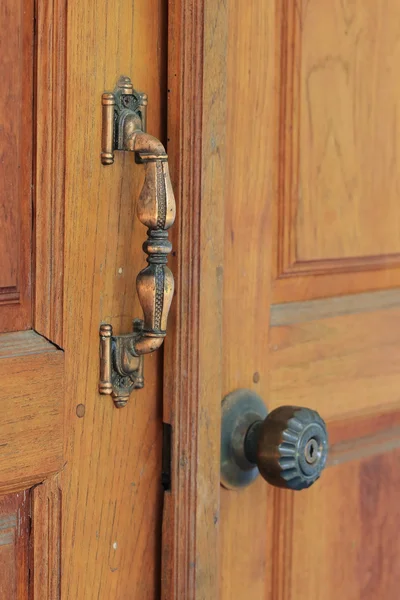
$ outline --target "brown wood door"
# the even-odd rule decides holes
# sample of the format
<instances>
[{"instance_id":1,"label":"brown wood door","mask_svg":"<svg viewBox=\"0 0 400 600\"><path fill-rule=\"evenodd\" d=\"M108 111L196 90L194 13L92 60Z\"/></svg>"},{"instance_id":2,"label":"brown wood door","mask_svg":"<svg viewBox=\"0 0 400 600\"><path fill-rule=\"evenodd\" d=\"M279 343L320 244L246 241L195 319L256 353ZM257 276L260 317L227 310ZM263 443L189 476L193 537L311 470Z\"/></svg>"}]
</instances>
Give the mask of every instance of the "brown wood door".
<instances>
[{"instance_id":1,"label":"brown wood door","mask_svg":"<svg viewBox=\"0 0 400 600\"><path fill-rule=\"evenodd\" d=\"M187 345L168 354L166 363L179 380L163 391L172 406L171 418L177 430L173 445L172 488L165 505L164 550L164 599L279 600L398 599L400 573L398 563L400 408L400 285L399 122L400 90L396 74L398 61L400 4L395 1L286 0L225 3L206 1L195 8L184 2L185 29L181 28L182 8L174 1L169 14L175 33L171 57L172 73L183 77L183 90L175 94L171 142L180 188L180 214L189 222L179 250L180 276L176 309L177 345ZM250 388L263 398L269 409L288 404L316 409L327 422L330 444L328 464L319 481L307 490L296 492L274 488L260 478L243 491L229 491L219 486L220 409L222 397L238 388ZM185 158L174 155L177 121L193 143L180 138ZM182 67L190 58L190 75Z\"/></svg>"},{"instance_id":2,"label":"brown wood door","mask_svg":"<svg viewBox=\"0 0 400 600\"><path fill-rule=\"evenodd\" d=\"M140 247L146 232L135 217L135 206L143 181L142 168L135 165L134 156L118 156L112 169L101 166L101 95L105 89L112 89L121 73L132 76L135 86L149 95L148 131L165 141L166 73L166 5L160 1L117 2L5 0L0 7L0 70L2 86L0 114L0 599L5 600L32 598L36 600L66 600L158 598L160 586L161 484L161 451L162 439L160 354L145 359L146 388L132 395L128 408L118 411L110 398L98 395L99 355L99 324L111 321L116 333L130 331L133 318L142 316L135 290L136 275L146 263Z\"/></svg>"}]
</instances>

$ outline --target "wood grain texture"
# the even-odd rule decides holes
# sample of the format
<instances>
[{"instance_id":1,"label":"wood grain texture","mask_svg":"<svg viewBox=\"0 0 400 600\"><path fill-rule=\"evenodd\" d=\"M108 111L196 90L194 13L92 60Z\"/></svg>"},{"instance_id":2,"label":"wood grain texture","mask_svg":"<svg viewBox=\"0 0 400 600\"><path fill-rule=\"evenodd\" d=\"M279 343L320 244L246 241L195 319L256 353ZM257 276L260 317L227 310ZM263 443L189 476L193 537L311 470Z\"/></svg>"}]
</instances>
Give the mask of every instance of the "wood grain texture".
<instances>
[{"instance_id":1,"label":"wood grain texture","mask_svg":"<svg viewBox=\"0 0 400 600\"><path fill-rule=\"evenodd\" d=\"M0 568L1 572L0 583L0 598L7 600L29 600L29 526L30 500L29 490L0 497Z\"/></svg>"},{"instance_id":2,"label":"wood grain texture","mask_svg":"<svg viewBox=\"0 0 400 600\"><path fill-rule=\"evenodd\" d=\"M170 330L165 347L164 380L164 420L172 425L172 467L171 490L165 492L164 501L162 577L162 599L167 600L207 600L218 597L219 459L219 430L221 393L220 368L222 358L221 331L223 214L225 142L224 134L225 104L226 7L223 2L173 0L169 5L169 45L168 86L169 90L168 139L171 174L177 200L177 221L173 234L174 255L172 265L176 275L176 300L172 307Z\"/></svg>"},{"instance_id":3,"label":"wood grain texture","mask_svg":"<svg viewBox=\"0 0 400 600\"><path fill-rule=\"evenodd\" d=\"M258 0L248 5L237 0L228 4L227 115L227 141L225 212L223 313L223 395L239 388L251 388L267 399L268 395L268 317L266 310L270 302L269 267L271 260L271 205L268 201L273 192L274 179L270 170L272 166L273 136L268 134L273 130L273 108L269 101L272 96L274 68L275 20L273 4ZM220 551L221 573L220 598L226 600L266 597L266 557L267 534L266 522L271 493L264 482L258 481L254 486L236 493L221 488L221 536Z\"/></svg>"},{"instance_id":4,"label":"wood grain texture","mask_svg":"<svg viewBox=\"0 0 400 600\"><path fill-rule=\"evenodd\" d=\"M135 290L136 275L145 265L145 254L139 249L147 233L136 217L136 202L143 185L143 166L135 164L134 156L117 153L114 166L101 166L101 96L104 90L112 89L121 73L131 76L135 87L148 93L148 131L165 142L166 64L166 4L160 0L110 3L91 0L73 0L68 3L67 24L67 104L65 214L64 343L66 361L65 446L66 465L61 475L64 507L62 529L62 598L66 600L155 599L160 595L160 550L162 497L161 476L162 414L160 352L145 357L145 388L132 395L128 406L118 411L110 398L100 396L97 391L99 364L98 332L100 323L111 322L116 334L131 331L132 319L142 314ZM85 413L82 418L77 417L77 404L83 404Z\"/></svg>"},{"instance_id":5,"label":"wood grain texture","mask_svg":"<svg viewBox=\"0 0 400 600\"><path fill-rule=\"evenodd\" d=\"M395 23L396 2L388 2L384 8L372 1L352 3L351 7L338 1L285 2L281 3L279 15L280 32L278 70L280 78L277 136L279 149L278 192L275 205L275 251L274 302L300 300L391 287L400 283L397 205L397 127L396 111L400 100L400 92L392 76L397 60L393 47L397 47L398 32ZM384 212L379 198L386 198Z\"/></svg>"},{"instance_id":6,"label":"wood grain texture","mask_svg":"<svg viewBox=\"0 0 400 600\"><path fill-rule=\"evenodd\" d=\"M293 510L291 521L286 521L286 527L291 523L292 533L287 549L291 556L291 564L287 559L285 573L281 572L286 584L286 594L274 598L303 600L310 598L323 598L328 600L360 598L370 599L383 598L394 600L398 597L398 582L397 559L399 551L399 539L397 533L400 507L397 498L400 483L397 465L400 453L399 449L385 454L344 464L327 470L318 485L293 498Z\"/></svg>"},{"instance_id":7,"label":"wood grain texture","mask_svg":"<svg viewBox=\"0 0 400 600\"><path fill-rule=\"evenodd\" d=\"M305 301L307 302L293 302L282 304L272 305L270 309L270 326L273 327L291 325L302 322L312 321L344 315L355 314L365 312L379 311L400 306L400 291L397 289L358 294L352 294L324 299Z\"/></svg>"},{"instance_id":8,"label":"wood grain texture","mask_svg":"<svg viewBox=\"0 0 400 600\"><path fill-rule=\"evenodd\" d=\"M34 329L61 347L63 343L62 321L63 301L63 282L64 214L65 153L66 61L66 21L67 15L66 0L56 0L52 2L37 2L36 7L37 34L36 39L36 57L35 120L36 125L35 150L35 264Z\"/></svg>"},{"instance_id":9,"label":"wood grain texture","mask_svg":"<svg viewBox=\"0 0 400 600\"><path fill-rule=\"evenodd\" d=\"M26 2L20 0L16 2L9 1L3 2L0 9L0 27L2 31L8 31L9 35L0 37L0 74L3 92L0 99L0 224L0 332L28 329L31 325L32 274L31 269L32 237L32 156L33 134L32 109L33 75L33 43L34 37L33 0Z\"/></svg>"},{"instance_id":10,"label":"wood grain texture","mask_svg":"<svg viewBox=\"0 0 400 600\"><path fill-rule=\"evenodd\" d=\"M0 359L27 355L28 354L39 354L44 353L57 352L57 348L44 338L32 330L0 334Z\"/></svg>"},{"instance_id":11,"label":"wood grain texture","mask_svg":"<svg viewBox=\"0 0 400 600\"><path fill-rule=\"evenodd\" d=\"M297 16L301 30L298 46L294 51L299 80L299 183L301 197L298 201L296 227L296 248L298 261L345 259L393 256L392 260L399 261L400 245L400 217L398 203L398 190L400 185L398 145L400 125L397 121L397 113L400 107L400 86L392 85L400 57L400 35L396 24L398 5L395 0L389 0L383 5L370 0L345 5L338 0L310 0L297 3ZM385 197L385 211L378 200Z\"/></svg>"},{"instance_id":12,"label":"wood grain texture","mask_svg":"<svg viewBox=\"0 0 400 600\"><path fill-rule=\"evenodd\" d=\"M285 404L303 405L317 409L327 419L337 419L350 414L356 415L361 412L378 413L390 410L399 405L398 391L400 384L399 366L400 356L400 333L393 325L400 316L398 307L381 311L342 316L306 322L284 327L272 327L270 335L270 383L269 404L270 408Z\"/></svg>"},{"instance_id":13,"label":"wood grain texture","mask_svg":"<svg viewBox=\"0 0 400 600\"><path fill-rule=\"evenodd\" d=\"M31 492L31 525L30 548L31 557L30 566L30 589L33 600L59 600L61 589L61 534L62 500L58 477L56 476L48 479L43 483L33 488Z\"/></svg>"},{"instance_id":14,"label":"wood grain texture","mask_svg":"<svg viewBox=\"0 0 400 600\"><path fill-rule=\"evenodd\" d=\"M329 465L318 483L303 494L277 489L273 490L268 521L268 557L266 573L268 588L267 598L275 600L304 600L311 598L343 599L388 597L394 600L397 583L396 562L396 550L385 551L387 542L391 547L392 536L390 531L397 516L397 498L398 480L393 463L398 460L399 446L399 411L387 414L353 417L329 423L328 427L330 443ZM375 570L370 566L380 564ZM371 545L367 540L371 535Z\"/></svg>"},{"instance_id":15,"label":"wood grain texture","mask_svg":"<svg viewBox=\"0 0 400 600\"><path fill-rule=\"evenodd\" d=\"M281 303L398 287L399 278L392 251L381 247L382 259L374 256L377 246L365 211L353 236L344 219L339 222L338 245L343 239L343 253L327 257L321 252L305 266L275 282L270 296L270 280L281 274L277 247L289 248L281 217L288 217L291 228L296 224L296 212L278 202L283 197L298 202L317 191L316 181L302 175L310 189L291 195L301 167L299 160L312 160L295 155L302 121L326 115L316 108L311 115L296 111L300 91L293 78L299 74L295 54L304 43L317 49L327 29L339 26L338 12L350 13L349 30L357 20L353 13L374 10L373 2L357 3L284 2L241 4L230 2L227 74L227 188L226 192L223 313L223 393L242 387L258 390L270 409L285 403L316 408L327 421L332 444L330 466L315 486L298 494L274 489L260 479L247 490L236 492L221 490L220 559L221 584L218 599L235 600L258 598L273 600L338 599L398 597L397 545L393 540L397 511L398 478L395 464L399 453L399 333L395 325L400 317L396 293L343 300L281 308L272 315L273 327L269 328L271 300ZM303 21L308 10L325 10L329 15L320 16L304 42ZM385 35L381 17L362 30L374 46L376 37ZM251 107L251 118L242 129L243 106L235 100L240 96L246 107ZM313 233L318 242L331 222L319 216L321 229ZM357 136L368 135L368 125L362 113L354 117L363 129ZM396 217L396 208L388 200L388 219ZM318 216L327 206L318 193ZM270 253L270 232L274 230L274 253ZM309 143L314 143L322 129L320 125ZM250 139L252 161L244 148ZM364 256L354 256L356 247L363 248ZM316 262L326 262L316 275ZM329 97L329 80L322 93ZM386 142L379 138L376 151ZM369 42L359 52L366 55ZM331 230L327 242L335 243ZM339 46L332 54L333 58L342 50ZM394 547L385 553L386 542ZM282 51L282 36L287 42Z\"/></svg>"},{"instance_id":16,"label":"wood grain texture","mask_svg":"<svg viewBox=\"0 0 400 600\"><path fill-rule=\"evenodd\" d=\"M26 344L20 339L23 350L16 344L10 344L9 350L0 352L0 376L2 383L0 391L0 408L1 416L0 439L0 488L3 492L9 489L22 489L40 481L49 474L54 473L63 466L63 407L64 387L63 383L64 367L64 355L37 334L29 335L25 333L3 334L9 341L11 337L23 337ZM2 347L2 336L0 336L0 347ZM26 338L35 338L35 342Z\"/></svg>"}]
</instances>

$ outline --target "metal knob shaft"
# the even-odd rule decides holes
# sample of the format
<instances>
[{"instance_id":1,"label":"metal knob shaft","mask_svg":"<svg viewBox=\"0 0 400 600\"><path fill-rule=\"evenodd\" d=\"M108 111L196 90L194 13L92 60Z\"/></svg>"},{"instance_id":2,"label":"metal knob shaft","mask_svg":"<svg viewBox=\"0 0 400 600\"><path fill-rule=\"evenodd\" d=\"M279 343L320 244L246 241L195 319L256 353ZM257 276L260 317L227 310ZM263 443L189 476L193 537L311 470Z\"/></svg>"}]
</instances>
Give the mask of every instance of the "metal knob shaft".
<instances>
[{"instance_id":1,"label":"metal knob shaft","mask_svg":"<svg viewBox=\"0 0 400 600\"><path fill-rule=\"evenodd\" d=\"M233 489L248 485L260 474L270 484L278 487L296 490L300 490L310 487L319 477L326 464L328 448L328 437L325 423L315 410L293 406L282 406L268 413L260 397L250 390L237 390L225 398L222 405L221 481L225 488Z\"/></svg>"}]
</instances>

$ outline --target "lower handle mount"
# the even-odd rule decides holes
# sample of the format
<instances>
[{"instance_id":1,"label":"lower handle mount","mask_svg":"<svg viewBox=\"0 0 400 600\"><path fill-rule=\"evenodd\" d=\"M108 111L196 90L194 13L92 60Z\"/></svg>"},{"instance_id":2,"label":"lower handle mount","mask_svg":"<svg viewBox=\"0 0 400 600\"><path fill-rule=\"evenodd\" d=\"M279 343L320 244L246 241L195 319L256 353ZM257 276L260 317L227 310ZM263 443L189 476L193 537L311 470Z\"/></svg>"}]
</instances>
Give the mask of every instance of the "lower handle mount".
<instances>
[{"instance_id":1,"label":"lower handle mount","mask_svg":"<svg viewBox=\"0 0 400 600\"><path fill-rule=\"evenodd\" d=\"M133 390L143 388L144 384L143 373L144 355L138 356L134 354L134 350L137 339L140 337L143 327L143 321L136 319L133 325L133 333L114 337L111 324L101 324L100 329L100 369L99 392L105 395L112 395L116 408L123 408L127 403L130 395Z\"/></svg>"}]
</instances>

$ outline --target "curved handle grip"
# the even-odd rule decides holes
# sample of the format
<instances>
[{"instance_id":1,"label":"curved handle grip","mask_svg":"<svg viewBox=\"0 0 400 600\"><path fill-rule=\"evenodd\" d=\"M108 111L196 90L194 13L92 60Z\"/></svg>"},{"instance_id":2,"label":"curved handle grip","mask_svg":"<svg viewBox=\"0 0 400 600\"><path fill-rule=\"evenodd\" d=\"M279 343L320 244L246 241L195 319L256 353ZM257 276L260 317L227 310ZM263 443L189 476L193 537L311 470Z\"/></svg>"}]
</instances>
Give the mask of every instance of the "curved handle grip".
<instances>
[{"instance_id":1,"label":"curved handle grip","mask_svg":"<svg viewBox=\"0 0 400 600\"><path fill-rule=\"evenodd\" d=\"M170 179L167 158L164 149L159 141L143 133L138 133L135 142L135 147L140 139L140 150L136 150L140 160L145 166L145 182L138 201L137 210L138 217L143 224L148 227L148 237L142 247L148 256L147 261L149 265L138 274L136 283L138 295L143 311L144 316L143 329L136 339L134 345L134 352L137 356L152 352L161 346L166 333L168 315L174 291L174 279L170 270L167 266L167 258L172 249L172 245L168 239L168 230L175 221L175 201ZM156 145L159 153L150 155L144 151Z\"/></svg>"},{"instance_id":2,"label":"curved handle grip","mask_svg":"<svg viewBox=\"0 0 400 600\"><path fill-rule=\"evenodd\" d=\"M148 228L147 239L142 246L147 256L148 266L138 273L136 282L138 297L143 310L143 320L135 318L133 333L113 337L111 324L100 325L100 371L99 390L101 394L111 394L117 407L125 406L132 390L143 387L143 355L153 352L161 346L166 335L167 321L174 291L174 278L167 264L167 258L172 248L168 235L168 229L173 225L175 218L175 201L169 173L167 154L161 142L146 132L146 116L147 98L146 94L135 91L129 78L122 75L113 93L105 92L102 98L103 111L102 148L101 160L104 165L114 164L114 150L130 151L135 153L136 162L144 165L145 173L144 184L138 200L137 209L138 219Z\"/></svg>"}]
</instances>

